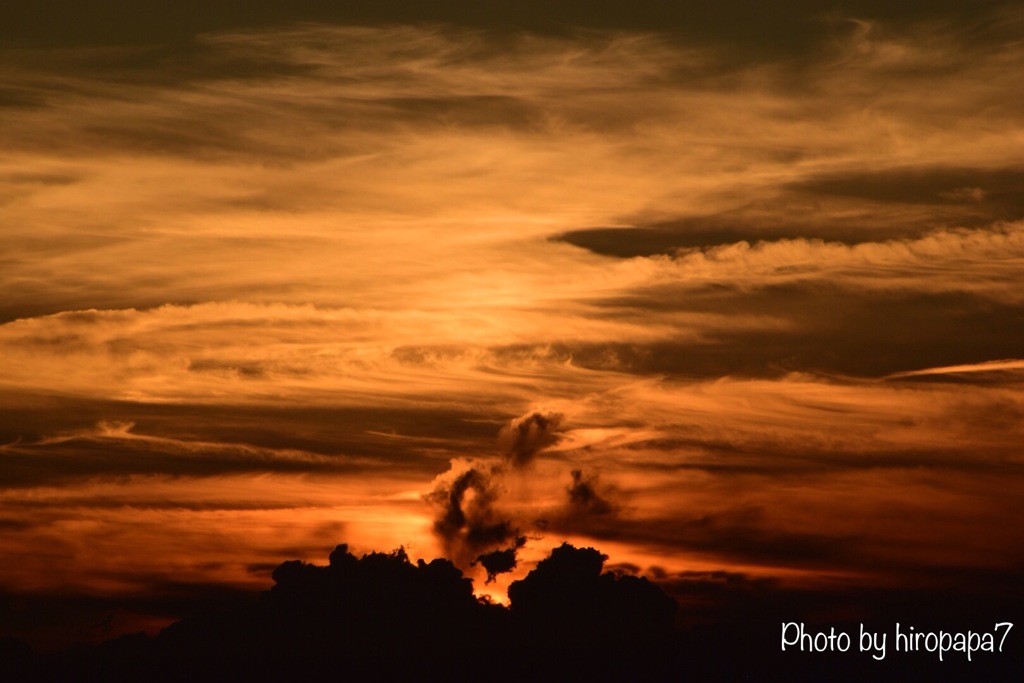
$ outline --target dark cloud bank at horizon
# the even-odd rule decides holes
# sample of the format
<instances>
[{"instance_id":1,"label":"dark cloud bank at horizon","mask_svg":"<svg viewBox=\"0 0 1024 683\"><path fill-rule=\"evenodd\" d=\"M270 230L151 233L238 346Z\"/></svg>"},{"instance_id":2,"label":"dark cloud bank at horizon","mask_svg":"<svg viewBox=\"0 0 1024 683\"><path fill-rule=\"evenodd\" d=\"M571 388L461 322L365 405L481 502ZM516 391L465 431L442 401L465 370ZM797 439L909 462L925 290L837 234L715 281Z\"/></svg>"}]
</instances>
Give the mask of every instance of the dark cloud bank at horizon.
<instances>
[{"instance_id":1,"label":"dark cloud bank at horizon","mask_svg":"<svg viewBox=\"0 0 1024 683\"><path fill-rule=\"evenodd\" d=\"M560 545L524 578L510 584L508 608L474 596L471 581L449 560L411 562L404 550L354 556L343 543L332 552L326 567L295 560L281 563L273 572L274 586L256 599L225 609L209 609L167 627L158 636L128 635L101 644L39 654L15 639L0 640L6 680L70 680L235 681L350 676L363 680L515 680L562 681L678 680L847 681L877 680L902 681L926 675L947 680L1015 680L1024 670L1018 657L974 653L972 662L962 653L946 652L944 662L931 652L888 652L888 661L872 658L873 650L820 651L782 652L779 646L782 613L780 604L747 606L744 622L679 629L674 620L679 605L648 579L603 570L607 557L595 549ZM823 631L855 633L865 625L850 618L833 620ZM876 633L889 627L876 614L868 626ZM920 631L940 623L927 620L913 622Z\"/></svg>"}]
</instances>

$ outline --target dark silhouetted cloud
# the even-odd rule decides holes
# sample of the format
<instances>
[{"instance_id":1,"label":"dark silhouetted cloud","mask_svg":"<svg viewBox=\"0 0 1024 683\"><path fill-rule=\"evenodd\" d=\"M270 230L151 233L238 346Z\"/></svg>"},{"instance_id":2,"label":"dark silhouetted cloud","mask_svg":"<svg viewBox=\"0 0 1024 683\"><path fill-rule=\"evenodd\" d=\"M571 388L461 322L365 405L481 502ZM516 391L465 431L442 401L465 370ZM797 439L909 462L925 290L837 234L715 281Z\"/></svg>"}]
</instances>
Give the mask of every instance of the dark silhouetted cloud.
<instances>
[{"instance_id":1,"label":"dark silhouetted cloud","mask_svg":"<svg viewBox=\"0 0 1024 683\"><path fill-rule=\"evenodd\" d=\"M509 473L525 471L539 453L557 442L557 432L563 416L557 414L534 412L511 420L499 431L498 440L502 453L501 462L471 461L454 461L451 470L438 478L434 489L424 498L438 509L433 528L444 544L448 556L465 567L475 556L480 561L479 552L513 539L518 541L520 530L509 518L510 510L499 504L505 480ZM503 562L497 556L489 562Z\"/></svg>"},{"instance_id":2,"label":"dark silhouetted cloud","mask_svg":"<svg viewBox=\"0 0 1024 683\"><path fill-rule=\"evenodd\" d=\"M516 538L512 547L493 551L479 556L474 560L474 564L478 563L483 566L487 574L486 584L493 582L498 574L509 573L517 567L517 550L526 544L527 539L524 535Z\"/></svg>"},{"instance_id":3,"label":"dark silhouetted cloud","mask_svg":"<svg viewBox=\"0 0 1024 683\"><path fill-rule=\"evenodd\" d=\"M536 412L513 420L503 428L499 436L499 443L509 464L515 468L522 468L530 464L539 452L557 442L556 432L563 417L556 413L543 414Z\"/></svg>"},{"instance_id":4,"label":"dark silhouetted cloud","mask_svg":"<svg viewBox=\"0 0 1024 683\"><path fill-rule=\"evenodd\" d=\"M600 573L605 556L591 548L579 549L564 543L515 586L508 609L475 598L471 582L448 560L412 563L403 549L388 553L373 552L358 558L343 544L331 553L328 567L292 560L279 565L272 574L275 585L256 602L199 614L166 627L155 640L140 635L38 658L36 673L63 676L73 671L107 678L114 673L156 680L226 676L225 680L240 680L245 676L326 674L340 669L364 679L393 680L398 674L462 679L501 664L496 681L551 667L570 666L575 672L663 675L674 661L676 640L673 628L674 602L655 586L642 579ZM31 658L22 651L23 665L31 669ZM555 672L547 671L540 679L554 681Z\"/></svg>"},{"instance_id":5,"label":"dark silhouetted cloud","mask_svg":"<svg viewBox=\"0 0 1024 683\"><path fill-rule=\"evenodd\" d=\"M495 546L517 536L518 531L509 520L502 518L494 506L499 495L498 484L494 479L501 476L501 468L493 467L472 467L456 475L452 481L439 483L425 498L439 508L438 516L434 524L434 532L442 539L448 556L459 562L467 562L473 554L483 549Z\"/></svg>"},{"instance_id":6,"label":"dark silhouetted cloud","mask_svg":"<svg viewBox=\"0 0 1024 683\"><path fill-rule=\"evenodd\" d=\"M587 514L607 514L613 511L613 505L598 492L597 475L586 475L579 468L571 471L572 485L567 489L570 508L576 512Z\"/></svg>"}]
</instances>

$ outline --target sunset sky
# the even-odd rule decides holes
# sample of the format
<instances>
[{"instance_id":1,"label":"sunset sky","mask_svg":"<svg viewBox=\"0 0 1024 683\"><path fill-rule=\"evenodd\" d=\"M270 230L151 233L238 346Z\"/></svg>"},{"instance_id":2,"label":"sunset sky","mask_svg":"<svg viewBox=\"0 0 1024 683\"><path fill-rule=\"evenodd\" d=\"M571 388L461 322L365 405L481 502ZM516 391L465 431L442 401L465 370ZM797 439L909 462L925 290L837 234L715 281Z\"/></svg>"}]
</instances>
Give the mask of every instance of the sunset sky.
<instances>
[{"instance_id":1,"label":"sunset sky","mask_svg":"<svg viewBox=\"0 0 1024 683\"><path fill-rule=\"evenodd\" d=\"M657 580L686 605L706 585L828 591L863 588L1016 586L1024 573L1024 170L1024 14L1017 3L859 2L549 3L222 3L204 10L186 4L47 1L0 9L0 582L0 631L44 644L160 628L195 603L267 588L271 568L292 558L321 562L340 541L359 553L405 547L412 558L451 557L493 598L563 540L600 548L613 568ZM512 545L521 534L520 569L485 586L477 554Z\"/></svg>"}]
</instances>

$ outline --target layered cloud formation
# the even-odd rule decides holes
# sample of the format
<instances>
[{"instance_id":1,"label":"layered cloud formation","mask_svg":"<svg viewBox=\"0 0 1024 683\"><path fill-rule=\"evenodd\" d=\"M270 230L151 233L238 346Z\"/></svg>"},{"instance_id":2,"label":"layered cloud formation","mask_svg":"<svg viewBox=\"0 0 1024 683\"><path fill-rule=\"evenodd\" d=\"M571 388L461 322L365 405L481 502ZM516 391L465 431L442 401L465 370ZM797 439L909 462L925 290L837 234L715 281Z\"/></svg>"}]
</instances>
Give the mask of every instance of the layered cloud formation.
<instances>
[{"instance_id":1,"label":"layered cloud formation","mask_svg":"<svg viewBox=\"0 0 1024 683\"><path fill-rule=\"evenodd\" d=\"M647 30L508 31L478 26L306 23L207 32L178 44L3 45L0 102L0 289L0 549L25 561L0 567L0 586L7 595L120 597L132 618L166 619L139 600L258 585L282 555L317 558L343 534L360 550L401 545L424 557L443 551L466 570L483 554L514 549L528 566L539 558L536 539L594 542L625 568L678 585L716 573L795 584L901 585L974 573L1012 577L1024 563L1017 525L1009 524L1021 492L1024 223L1019 12L996 9L969 23L816 14L798 48L773 50ZM172 563L152 555L169 538L177 539ZM24 615L11 607L6 622L28 632Z\"/></svg>"}]
</instances>

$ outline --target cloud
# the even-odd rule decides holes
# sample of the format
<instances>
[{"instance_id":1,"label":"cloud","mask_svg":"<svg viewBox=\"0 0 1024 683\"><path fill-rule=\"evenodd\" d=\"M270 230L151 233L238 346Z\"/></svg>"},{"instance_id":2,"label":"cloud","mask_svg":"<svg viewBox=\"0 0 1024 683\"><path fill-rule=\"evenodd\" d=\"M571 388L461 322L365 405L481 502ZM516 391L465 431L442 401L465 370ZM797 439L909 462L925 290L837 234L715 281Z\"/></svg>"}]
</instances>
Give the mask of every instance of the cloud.
<instances>
[{"instance_id":1,"label":"cloud","mask_svg":"<svg viewBox=\"0 0 1024 683\"><path fill-rule=\"evenodd\" d=\"M449 471L435 478L434 489L424 498L438 509L433 531L442 539L447 557L465 566L474 556L487 567L488 563L503 562L501 554L484 561L480 551L495 547L509 540L516 540L514 547L519 547L520 530L509 517L510 511L501 503L507 479L515 473L524 470L543 450L557 443L556 431L563 417L554 413L534 412L511 420L500 430L498 438L503 457L501 462L454 460Z\"/></svg>"},{"instance_id":2,"label":"cloud","mask_svg":"<svg viewBox=\"0 0 1024 683\"><path fill-rule=\"evenodd\" d=\"M526 544L527 540L525 536L515 538L512 547L497 550L482 554L475 559L473 563L482 565L487 573L486 583L492 583L498 574L508 573L514 570L518 565L516 553L519 548Z\"/></svg>"},{"instance_id":3,"label":"cloud","mask_svg":"<svg viewBox=\"0 0 1024 683\"><path fill-rule=\"evenodd\" d=\"M981 373L1001 373L1005 371L1018 371L1024 368L1024 361L1015 359L988 361L979 363L912 370L893 374L888 377L894 379L910 378L933 375L953 375Z\"/></svg>"},{"instance_id":4,"label":"cloud","mask_svg":"<svg viewBox=\"0 0 1024 683\"><path fill-rule=\"evenodd\" d=\"M0 448L10 467L0 479L0 487L28 487L52 484L68 485L102 476L127 477L138 475L159 475L197 477L250 473L276 473L336 474L374 471L388 463L397 467L410 453L398 450L384 439L374 447L372 437L352 452L337 451L319 452L292 447L272 447L241 441L215 441L140 433L133 422L100 419L94 426L24 439L20 437ZM412 471L422 470L413 466Z\"/></svg>"},{"instance_id":5,"label":"cloud","mask_svg":"<svg viewBox=\"0 0 1024 683\"><path fill-rule=\"evenodd\" d=\"M505 459L514 468L523 468L530 464L539 452L557 443L556 433L563 417L556 413L543 414L537 411L526 416L515 418L499 432L499 444L504 452Z\"/></svg>"},{"instance_id":6,"label":"cloud","mask_svg":"<svg viewBox=\"0 0 1024 683\"><path fill-rule=\"evenodd\" d=\"M437 506L439 510L434 526L435 533L441 538L445 548L446 556L460 563L464 563L481 550L498 545L517 536L519 532L494 506L499 496L498 484L494 479L501 476L501 469L492 467L486 468L463 465L462 472L455 473L455 465L426 497L427 501Z\"/></svg>"},{"instance_id":7,"label":"cloud","mask_svg":"<svg viewBox=\"0 0 1024 683\"><path fill-rule=\"evenodd\" d=\"M681 250L675 259L651 258L637 265L651 269L652 284L663 278L696 285L712 281L729 283L737 287L760 287L823 278L863 290L882 288L911 290L968 292L1016 303L1019 292L1010 285L1009 272L1017 268L1024 253L1024 231L1018 223L979 230L942 230L916 239L869 242L854 245L818 240L793 239L751 244L745 241L719 245L704 249L693 248ZM954 271L961 277L951 278Z\"/></svg>"},{"instance_id":8,"label":"cloud","mask_svg":"<svg viewBox=\"0 0 1024 683\"><path fill-rule=\"evenodd\" d=\"M134 591L174 574L243 586L281 543L307 558L338 525L361 547L441 548L463 566L524 536L517 573L538 559L535 536L592 544L637 567L742 573L752 581L905 583L930 568L999 573L1019 566L1020 531L1008 524L1020 493L1021 396L1015 367L989 363L1019 358L1021 286L1019 11L963 16L934 2L927 8L848 6L846 13L748 8L765 22L736 22L720 7L682 29L644 24L661 11L637 9L634 29L603 25L620 10L591 9L598 30L506 31L436 24L300 24L239 27L230 16L209 25L224 30L166 45L4 45L0 193L7 228L0 237L0 458L0 548L26 563L0 568L0 584L13 590ZM430 508L418 493L435 476Z\"/></svg>"},{"instance_id":9,"label":"cloud","mask_svg":"<svg viewBox=\"0 0 1024 683\"><path fill-rule=\"evenodd\" d=\"M587 518L613 514L617 508L607 499L613 489L599 485L596 474L586 474L580 469L557 473L563 476L568 473L572 483L553 497L541 484L550 482L552 475L563 468L547 464L542 470L535 461L542 454L554 454L563 417L561 413L535 411L509 421L499 432L498 441L503 460L496 462L482 459L453 461L449 470L435 479L434 488L424 499L436 508L434 531L442 541L446 556L462 566L479 563L487 570L489 583L500 573L507 573L516 567L518 549L525 545L530 533L546 533L585 528ZM498 547L511 541L511 548Z\"/></svg>"},{"instance_id":10,"label":"cloud","mask_svg":"<svg viewBox=\"0 0 1024 683\"><path fill-rule=\"evenodd\" d=\"M871 171L855 170L814 174L775 189L772 196L753 200L716 213L691 215L651 222L639 222L627 227L601 227L570 230L556 238L604 255L623 257L669 255L682 251L744 241L750 243L805 239L852 244L917 238L940 229L954 227L983 227L994 223L1019 221L1024 215L1024 207L1015 188L1020 185L1022 171L1018 165L1003 168L946 166L938 164Z\"/></svg>"},{"instance_id":11,"label":"cloud","mask_svg":"<svg viewBox=\"0 0 1024 683\"><path fill-rule=\"evenodd\" d=\"M502 665L504 671L529 672L542 661L569 648L578 655L602 654L600 659L581 656L572 666L578 671L618 669L656 673L668 664L672 650L674 602L655 586L637 577L618 578L610 573L600 574L605 557L592 548L579 549L564 543L516 585L516 597L509 609L481 602L474 597L471 583L450 561L439 559L412 563L403 548L390 553L372 552L357 558L344 543L331 552L327 567L293 560L282 563L272 572L275 585L256 601L207 612L171 624L153 640L139 635L84 652L92 668L104 673L110 666L124 666L141 676L158 664L163 674L234 672L325 674L340 667L368 678L380 673L381 662L399 652L416 656L389 664L388 674L447 671L459 677L491 667L507 651L520 654ZM85 663L81 652L41 658L39 672L66 672ZM555 617L566 629L556 637L547 637ZM580 610L561 609L569 601ZM237 645L246 642L244 654Z\"/></svg>"},{"instance_id":12,"label":"cloud","mask_svg":"<svg viewBox=\"0 0 1024 683\"><path fill-rule=\"evenodd\" d=\"M354 299L433 301L488 284L488 298L497 305L496 272L527 242L588 225L645 225L669 219L733 216L730 240L788 237L847 238L868 232L886 237L932 229L1014 215L1015 158L1004 141L1018 128L1009 99L1020 48L987 28L989 41L942 26L888 29L876 21L866 36L856 31L795 61L775 57L736 64L715 48L643 32L599 31L557 36L521 33L516 36L442 27L355 27L305 24L285 29L208 34L188 53L130 48L13 51L11 81L45 100L42 107L5 116L9 177L74 177L76 183L35 185L31 197L15 191L3 251L14 254L33 244L37 254L5 269L6 319L75 308L142 308L214 298L352 305ZM936 68L901 68L864 56L876 53L925 55ZM931 183L938 194L974 187L987 192L983 206L930 195ZM887 184L908 190L902 204L879 201L877 189ZM534 254L518 260L517 276L549 261ZM544 289L557 299L565 279L545 278ZM394 245L412 245L422 259L402 259ZM754 223L775 226L766 232L739 230ZM581 258L565 258L558 266L587 266ZM871 89L878 77L901 87ZM936 214L936 201L953 213Z\"/></svg>"},{"instance_id":13,"label":"cloud","mask_svg":"<svg viewBox=\"0 0 1024 683\"><path fill-rule=\"evenodd\" d=\"M735 639L757 644L757 633L776 631L785 618L806 620L810 629L825 621L840 631L859 627L887 628L895 617L920 626L949 613L949 594L924 585L900 593L871 589L807 591L784 589L737 572L688 571L664 577L682 601L680 606L657 585L643 578L604 571L607 555L594 548L563 544L552 549L525 578L512 584L509 608L475 599L470 580L445 559L411 561L404 549L355 556L345 543L334 548L326 566L291 559L273 570L274 585L255 601L250 594L233 594L211 586L191 586L192 594L220 605L172 623L155 638L137 634L94 645L35 655L20 641L4 642L5 649L30 677L62 678L86 670L103 678L117 672L136 678L152 677L157 666L162 676L302 675L325 676L342 669L368 679L382 674L382 662L387 662L387 677L439 671L462 678L492 670L501 661L501 677L541 676L539 680L565 680L566 676L668 678L675 676L703 677L715 671L746 679L766 670L781 670L795 680L816 680L840 667L859 679L867 666L882 680L904 680L910 671L1006 673L1004 662L929 659L907 663L842 657L786 658L776 649L752 645L747 657L735 658ZM74 611L81 618L121 619L125 613L110 613L102 600L33 599L36 609ZM957 618L970 622L987 619L987 610L1005 604L984 591L967 590L976 600L954 607ZM149 602L125 602L129 609L175 609L181 587L171 587L167 594ZM707 602L715 602L733 618L732 622L705 622ZM989 578L1003 590L1016 585L1010 575L994 575ZM673 619L681 605L687 627L677 630Z\"/></svg>"},{"instance_id":14,"label":"cloud","mask_svg":"<svg viewBox=\"0 0 1024 683\"><path fill-rule=\"evenodd\" d=\"M569 498L570 509L578 513L602 515L611 513L614 509L613 505L599 493L596 475L586 475L579 468L571 471L572 484L567 490Z\"/></svg>"},{"instance_id":15,"label":"cloud","mask_svg":"<svg viewBox=\"0 0 1024 683\"><path fill-rule=\"evenodd\" d=\"M145 310L71 311L49 316L18 320L0 326L0 348L16 367L3 380L11 390L52 391L64 394L144 401L199 401L273 404L285 395L300 404L338 404L337 390L343 388L353 406L393 402L397 391L436 405L439 395L447 393L457 402L477 384L480 401L492 400L496 389L503 386L510 395L523 395L518 379L523 372L535 372L582 387L607 382L599 375L579 370L545 343L513 347L501 327L510 321L507 316L492 318L495 328L471 326L476 313L452 311L333 309L307 305L261 304L232 301L183 306L167 305ZM646 338L660 333L631 321L601 321L597 316L580 316L574 331L570 322L562 338ZM537 330L547 324L549 316L526 313L519 321L525 329ZM452 336L467 331L459 344Z\"/></svg>"}]
</instances>

